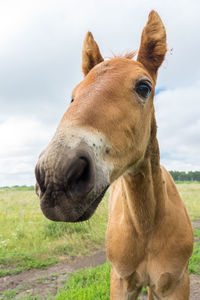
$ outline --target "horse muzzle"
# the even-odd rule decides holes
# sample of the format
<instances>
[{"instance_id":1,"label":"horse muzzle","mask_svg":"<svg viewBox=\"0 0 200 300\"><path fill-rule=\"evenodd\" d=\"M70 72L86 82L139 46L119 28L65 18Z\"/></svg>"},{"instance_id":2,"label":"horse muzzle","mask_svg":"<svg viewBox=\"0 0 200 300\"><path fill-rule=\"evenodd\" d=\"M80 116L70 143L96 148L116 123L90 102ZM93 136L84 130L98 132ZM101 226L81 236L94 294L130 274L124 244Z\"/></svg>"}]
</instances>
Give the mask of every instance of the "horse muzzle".
<instances>
[{"instance_id":1,"label":"horse muzzle","mask_svg":"<svg viewBox=\"0 0 200 300\"><path fill-rule=\"evenodd\" d=\"M96 163L94 154L88 145L80 142L80 145L73 149L66 147L48 147L41 155L35 169L36 183L36 192L40 199L40 204L43 214L48 218L54 221L75 222L83 221L89 219L93 214L104 195L107 189L109 184L105 177L102 169Z\"/></svg>"}]
</instances>

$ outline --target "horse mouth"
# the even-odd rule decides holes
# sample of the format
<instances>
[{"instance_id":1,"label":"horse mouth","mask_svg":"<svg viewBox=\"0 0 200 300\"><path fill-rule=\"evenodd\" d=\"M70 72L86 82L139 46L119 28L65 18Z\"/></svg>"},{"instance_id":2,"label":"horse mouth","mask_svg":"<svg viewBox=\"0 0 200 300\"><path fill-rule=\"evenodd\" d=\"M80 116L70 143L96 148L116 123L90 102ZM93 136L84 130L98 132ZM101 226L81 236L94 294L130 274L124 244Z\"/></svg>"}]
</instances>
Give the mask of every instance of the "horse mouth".
<instances>
[{"instance_id":1,"label":"horse mouth","mask_svg":"<svg viewBox=\"0 0 200 300\"><path fill-rule=\"evenodd\" d=\"M47 218L53 221L62 222L80 222L88 220L94 213L102 199L109 185L105 185L107 186L103 189L100 194L95 193L97 196L87 198L79 199L68 198L64 191L56 192L51 192L49 198L47 194L40 195L40 206L43 213Z\"/></svg>"},{"instance_id":2,"label":"horse mouth","mask_svg":"<svg viewBox=\"0 0 200 300\"><path fill-rule=\"evenodd\" d=\"M107 189L108 189L108 185L101 193L92 203L86 210L75 222L80 222L88 220L93 214L103 198L105 194Z\"/></svg>"}]
</instances>

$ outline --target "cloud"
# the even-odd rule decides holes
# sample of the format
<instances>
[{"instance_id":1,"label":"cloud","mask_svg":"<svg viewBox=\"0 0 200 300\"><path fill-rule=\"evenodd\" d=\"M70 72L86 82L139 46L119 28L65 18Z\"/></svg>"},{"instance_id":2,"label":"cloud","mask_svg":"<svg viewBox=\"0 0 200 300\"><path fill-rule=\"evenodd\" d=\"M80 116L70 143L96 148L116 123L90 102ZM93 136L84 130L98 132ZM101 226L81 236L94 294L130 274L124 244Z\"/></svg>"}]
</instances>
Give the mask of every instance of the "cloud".
<instances>
[{"instance_id":1,"label":"cloud","mask_svg":"<svg viewBox=\"0 0 200 300\"><path fill-rule=\"evenodd\" d=\"M55 128L48 126L48 127L36 120L25 119L21 119L14 117L10 117L4 122L0 123L0 135L1 139L0 156L0 170L4 170L0 174L0 186L21 184L25 184L29 185L34 183L34 165L36 164L37 158L42 149L46 146L50 139Z\"/></svg>"},{"instance_id":2,"label":"cloud","mask_svg":"<svg viewBox=\"0 0 200 300\"><path fill-rule=\"evenodd\" d=\"M158 136L160 144L162 161L167 167L169 169L176 169L188 171L189 170L196 170L200 169L200 160L199 156L200 142L199 136L200 128L200 120L199 116L200 108L200 99L199 95L200 85L200 81L199 81L190 86L168 90L159 93L156 97L156 108L158 127Z\"/></svg>"},{"instance_id":3,"label":"cloud","mask_svg":"<svg viewBox=\"0 0 200 300\"><path fill-rule=\"evenodd\" d=\"M166 26L168 39L168 53L165 61L159 72L157 87L158 92L157 99L157 108L162 160L169 168L186 169L192 169L199 168L197 153L199 145L196 133L199 128L199 124L197 120L199 112L198 97L199 80L200 74L199 62L200 40L196 30L200 27L200 2L193 0L168 0L164 1L128 0L124 2L117 0L106 1L78 0L71 1L59 0L28 1L24 0L15 1L9 0L0 2L0 105L1 109L0 120L0 138L1 142L0 158L1 164L0 185L34 183L33 171L36 158L41 149L46 146L64 112L69 104L72 90L77 83L82 80L81 67L81 49L84 36L88 30L92 31L100 47L102 53L105 57L135 49L139 47L141 33L151 9L157 10ZM192 105L186 99L186 94Z\"/></svg>"}]
</instances>

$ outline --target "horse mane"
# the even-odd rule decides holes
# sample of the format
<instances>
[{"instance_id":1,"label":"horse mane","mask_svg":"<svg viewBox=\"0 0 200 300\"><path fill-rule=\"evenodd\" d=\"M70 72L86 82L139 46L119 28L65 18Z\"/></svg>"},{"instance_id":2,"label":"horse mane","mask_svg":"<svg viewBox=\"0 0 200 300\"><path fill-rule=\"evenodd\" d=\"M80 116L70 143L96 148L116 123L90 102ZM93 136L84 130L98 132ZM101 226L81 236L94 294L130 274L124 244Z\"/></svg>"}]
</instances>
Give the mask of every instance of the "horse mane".
<instances>
[{"instance_id":1,"label":"horse mane","mask_svg":"<svg viewBox=\"0 0 200 300\"><path fill-rule=\"evenodd\" d=\"M112 53L112 57L109 58L123 58L130 59L130 60L134 58L136 56L137 52L137 50L131 50L133 51L129 51L124 54L118 54Z\"/></svg>"},{"instance_id":2,"label":"horse mane","mask_svg":"<svg viewBox=\"0 0 200 300\"><path fill-rule=\"evenodd\" d=\"M124 58L131 59L132 59L136 56L137 52L137 50L131 50L133 51L126 52L124 56Z\"/></svg>"},{"instance_id":3,"label":"horse mane","mask_svg":"<svg viewBox=\"0 0 200 300\"><path fill-rule=\"evenodd\" d=\"M108 56L104 58L106 59L119 58L124 58L132 60L136 55L137 54L137 50L131 50L133 51L128 51L124 54L116 54L112 52L112 56Z\"/></svg>"}]
</instances>

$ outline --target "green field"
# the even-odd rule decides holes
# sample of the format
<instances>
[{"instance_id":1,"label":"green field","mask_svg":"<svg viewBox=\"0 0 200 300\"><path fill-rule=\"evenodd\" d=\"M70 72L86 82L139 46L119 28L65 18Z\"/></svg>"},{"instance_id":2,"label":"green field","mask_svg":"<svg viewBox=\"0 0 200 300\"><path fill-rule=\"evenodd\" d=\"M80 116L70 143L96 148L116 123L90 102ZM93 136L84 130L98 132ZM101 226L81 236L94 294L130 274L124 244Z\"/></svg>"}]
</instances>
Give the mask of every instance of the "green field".
<instances>
[{"instance_id":1,"label":"green field","mask_svg":"<svg viewBox=\"0 0 200 300\"><path fill-rule=\"evenodd\" d=\"M0 275L3 276L15 273L35 267L40 268L75 255L89 253L94 247L99 248L104 242L108 211L108 194L105 196L96 213L89 221L75 224L65 223L57 223L47 220L42 214L39 207L39 201L32 188L7 188L0 190ZM109 266L107 262L105 265L88 271L81 271L71 276L71 281L66 282L66 287L57 294L56 299L73 299L73 293L77 293L75 299L96 299L95 293L98 293L99 299L109 299ZM192 221L200 217L200 184L196 183L179 183L177 187L185 203ZM199 264L200 260L200 246L198 242L195 245L189 268L192 273L200 274ZM102 275L106 282L100 285L101 292L96 289L96 282L102 282ZM194 230L195 236L200 237L200 230ZM7 294L16 292L7 290ZM8 295L6 299L14 299ZM31 297L23 299L36 299ZM77 282L80 284L77 290Z\"/></svg>"},{"instance_id":2,"label":"green field","mask_svg":"<svg viewBox=\"0 0 200 300\"><path fill-rule=\"evenodd\" d=\"M194 183L181 183L177 184L177 187L180 194L184 202L189 214L191 220L195 220L196 218L200 218L200 183L196 183L198 182Z\"/></svg>"},{"instance_id":3,"label":"green field","mask_svg":"<svg viewBox=\"0 0 200 300\"><path fill-rule=\"evenodd\" d=\"M104 242L105 232L107 220L107 195L103 200L94 216L89 221L81 223L57 223L46 219L41 212L39 205L39 201L33 190L8 188L0 190L0 276L17 273L21 271L35 267L38 268L54 263L61 259L76 255L89 253L91 249L100 247Z\"/></svg>"}]
</instances>

